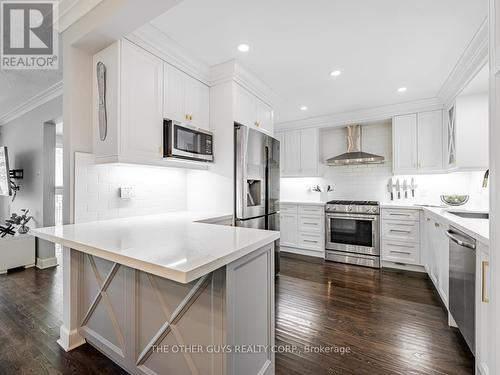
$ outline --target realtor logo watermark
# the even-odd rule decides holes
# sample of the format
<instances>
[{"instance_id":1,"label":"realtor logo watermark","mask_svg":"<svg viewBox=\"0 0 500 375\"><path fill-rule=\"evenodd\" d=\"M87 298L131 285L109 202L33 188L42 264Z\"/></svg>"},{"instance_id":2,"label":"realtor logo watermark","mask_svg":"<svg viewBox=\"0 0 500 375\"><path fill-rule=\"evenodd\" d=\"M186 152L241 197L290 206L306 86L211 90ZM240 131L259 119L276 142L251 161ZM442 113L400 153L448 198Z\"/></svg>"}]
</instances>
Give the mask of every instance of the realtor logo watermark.
<instances>
[{"instance_id":1,"label":"realtor logo watermark","mask_svg":"<svg viewBox=\"0 0 500 375\"><path fill-rule=\"evenodd\" d=\"M58 69L58 36L54 28L54 20L57 20L57 1L52 1L34 0L30 1L0 1L1 15L1 44L0 66L2 70L13 69L26 69L30 70L41 69Z\"/></svg>"}]
</instances>

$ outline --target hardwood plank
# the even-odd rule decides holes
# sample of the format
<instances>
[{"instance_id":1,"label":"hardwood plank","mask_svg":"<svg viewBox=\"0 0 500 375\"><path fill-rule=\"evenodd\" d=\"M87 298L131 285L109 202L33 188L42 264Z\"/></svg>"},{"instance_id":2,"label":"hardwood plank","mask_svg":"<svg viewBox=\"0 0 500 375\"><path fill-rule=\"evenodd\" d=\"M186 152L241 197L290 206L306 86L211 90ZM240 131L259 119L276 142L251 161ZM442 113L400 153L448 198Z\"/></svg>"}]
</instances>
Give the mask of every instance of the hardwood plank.
<instances>
[{"instance_id":1,"label":"hardwood plank","mask_svg":"<svg viewBox=\"0 0 500 375\"><path fill-rule=\"evenodd\" d=\"M431 282L425 274L385 269L377 270L340 264L288 254L281 257L281 274L276 280L276 345L296 345L302 352L276 353L276 375L342 375L451 374L456 375L473 374L474 360L459 332L447 326L447 314ZM56 342L62 317L62 268L44 270L28 269L0 276L0 374L121 374L125 372L90 345L84 345L69 353L64 352ZM304 347L328 346L350 348L350 353L304 353Z\"/></svg>"}]
</instances>

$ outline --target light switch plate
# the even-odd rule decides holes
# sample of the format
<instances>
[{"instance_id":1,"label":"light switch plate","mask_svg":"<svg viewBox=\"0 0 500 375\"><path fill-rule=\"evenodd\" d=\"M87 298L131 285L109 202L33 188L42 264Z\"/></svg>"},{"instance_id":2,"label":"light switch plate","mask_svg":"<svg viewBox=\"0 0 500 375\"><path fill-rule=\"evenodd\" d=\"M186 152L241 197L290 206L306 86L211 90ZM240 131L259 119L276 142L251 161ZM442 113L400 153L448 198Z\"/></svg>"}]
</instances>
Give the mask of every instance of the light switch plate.
<instances>
[{"instance_id":1,"label":"light switch plate","mask_svg":"<svg viewBox=\"0 0 500 375\"><path fill-rule=\"evenodd\" d=\"M120 197L121 199L126 200L130 199L134 197L134 191L132 187L123 186L121 187L120 188Z\"/></svg>"}]
</instances>

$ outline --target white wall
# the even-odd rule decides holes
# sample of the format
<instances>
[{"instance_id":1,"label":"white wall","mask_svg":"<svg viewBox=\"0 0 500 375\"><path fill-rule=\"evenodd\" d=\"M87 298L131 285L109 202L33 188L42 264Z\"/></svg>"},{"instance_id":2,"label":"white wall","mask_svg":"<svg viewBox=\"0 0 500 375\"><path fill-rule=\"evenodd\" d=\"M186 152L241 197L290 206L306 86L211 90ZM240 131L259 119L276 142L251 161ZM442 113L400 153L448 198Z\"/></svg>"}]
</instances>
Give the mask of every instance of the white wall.
<instances>
[{"instance_id":1,"label":"white wall","mask_svg":"<svg viewBox=\"0 0 500 375\"><path fill-rule=\"evenodd\" d=\"M324 177L308 178L281 178L281 201L322 201L334 199L373 200L385 202L390 200L390 195L387 190L388 178L400 179L401 183L405 178L409 183L412 176L418 186L415 198L411 199L411 191L408 199L395 200L395 202L413 202L435 204L440 204L440 195L458 193L471 195L470 207L488 209L488 190L482 188L482 180L484 172L459 172L447 174L442 174L407 176L392 176L392 138L390 121L362 126L362 147L364 151L384 156L386 160L384 164L330 167L323 165ZM346 151L346 132L344 128L322 130L321 135L322 142L320 156L322 161ZM311 190L312 186L319 185L324 189L329 183L334 189L333 193L321 194Z\"/></svg>"},{"instance_id":2,"label":"white wall","mask_svg":"<svg viewBox=\"0 0 500 375\"><path fill-rule=\"evenodd\" d=\"M10 169L24 169L24 179L16 181L21 187L14 202L8 197L0 197L0 218L1 222L13 212L20 212L21 208L29 209L34 218L30 223L29 227L39 227L53 224L50 218L54 215L55 208L53 198L54 192L53 187L55 183L53 176L55 164L51 162L50 152L55 153L55 133L55 125L49 125L44 123L61 117L62 111L62 97L59 96L5 125L0 128L0 145L8 146ZM37 244L37 258L44 259L55 259L54 245L38 239ZM54 140L50 139L52 133Z\"/></svg>"},{"instance_id":3,"label":"white wall","mask_svg":"<svg viewBox=\"0 0 500 375\"><path fill-rule=\"evenodd\" d=\"M93 164L93 155L86 153L75 153L75 222L83 222L177 211L187 210L186 183L187 172L183 169L133 165L102 164L98 165ZM135 196L128 200L122 200L119 195L119 190L121 186L133 187Z\"/></svg>"}]
</instances>

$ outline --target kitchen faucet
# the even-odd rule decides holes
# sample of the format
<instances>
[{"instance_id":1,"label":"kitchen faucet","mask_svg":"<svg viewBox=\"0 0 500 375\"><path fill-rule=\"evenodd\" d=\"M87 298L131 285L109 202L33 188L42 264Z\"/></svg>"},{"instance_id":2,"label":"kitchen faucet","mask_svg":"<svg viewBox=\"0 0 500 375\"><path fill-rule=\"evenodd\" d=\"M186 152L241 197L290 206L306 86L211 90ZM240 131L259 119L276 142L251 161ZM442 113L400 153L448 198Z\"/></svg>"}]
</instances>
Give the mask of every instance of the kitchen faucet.
<instances>
[{"instance_id":1,"label":"kitchen faucet","mask_svg":"<svg viewBox=\"0 0 500 375\"><path fill-rule=\"evenodd\" d=\"M482 186L483 188L487 188L488 187L489 173L489 169L487 169L484 175L483 180Z\"/></svg>"}]
</instances>

